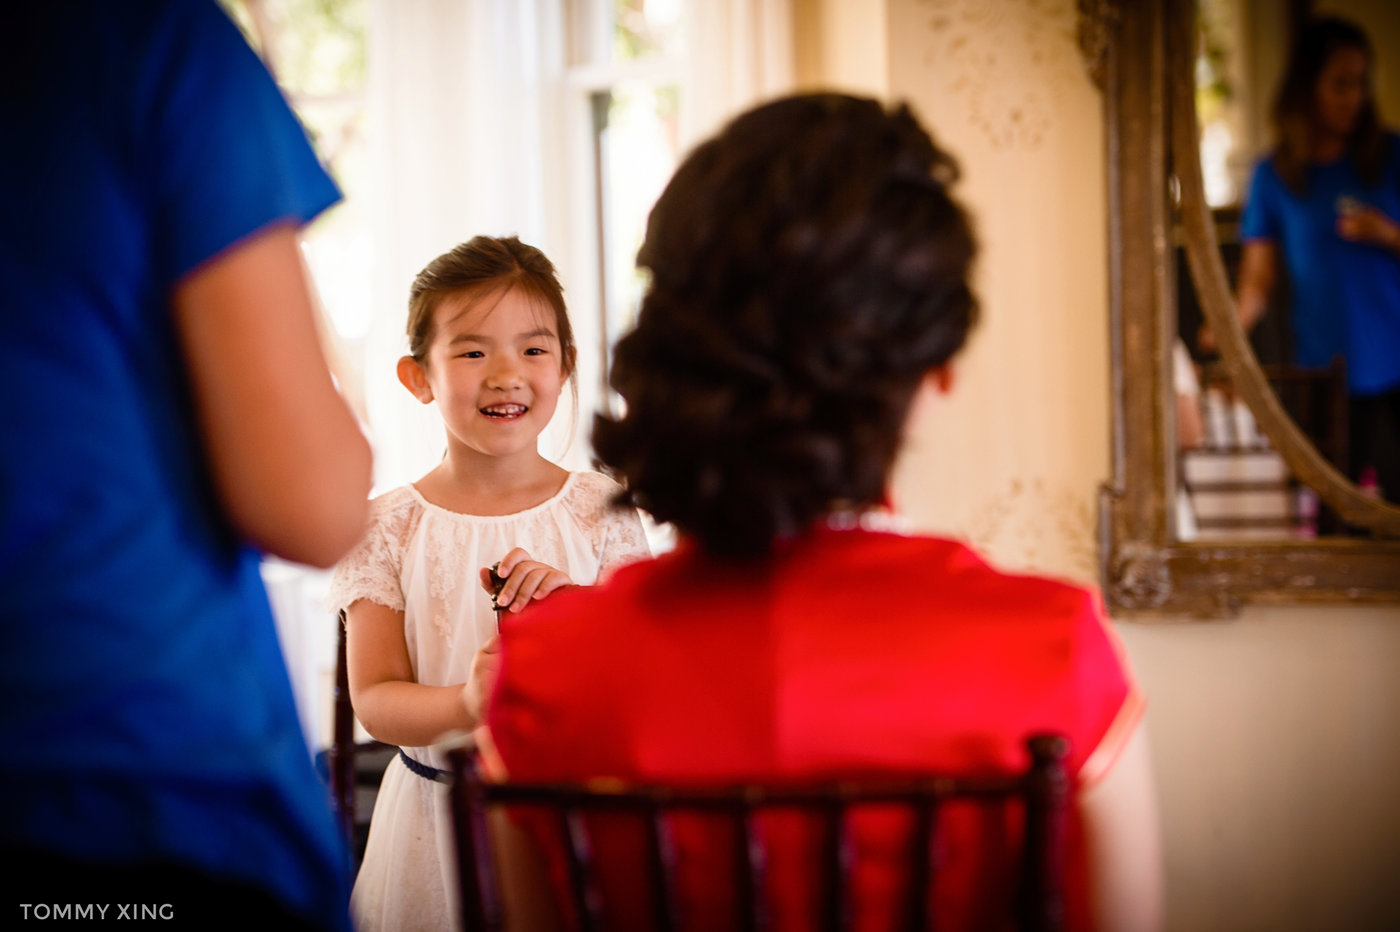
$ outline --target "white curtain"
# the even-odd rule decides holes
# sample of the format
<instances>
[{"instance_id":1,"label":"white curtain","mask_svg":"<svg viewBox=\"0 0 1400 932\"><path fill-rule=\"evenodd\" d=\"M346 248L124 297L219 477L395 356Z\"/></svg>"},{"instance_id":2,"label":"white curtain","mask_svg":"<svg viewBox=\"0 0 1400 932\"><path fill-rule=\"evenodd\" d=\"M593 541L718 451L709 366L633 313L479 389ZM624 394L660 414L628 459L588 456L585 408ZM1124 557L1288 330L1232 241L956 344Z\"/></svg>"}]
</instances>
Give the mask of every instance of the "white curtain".
<instances>
[{"instance_id":1,"label":"white curtain","mask_svg":"<svg viewBox=\"0 0 1400 932\"><path fill-rule=\"evenodd\" d=\"M682 142L688 147L704 139L732 117L758 101L790 92L795 82L793 19L793 0L688 0L686 10L688 32L684 100L681 109Z\"/></svg>"},{"instance_id":2,"label":"white curtain","mask_svg":"<svg viewBox=\"0 0 1400 932\"><path fill-rule=\"evenodd\" d=\"M563 62L561 9L550 0L372 0L370 59L370 114L376 181L374 206L375 312L365 351L366 408L376 449L376 485L383 490L423 475L445 451L442 427L434 411L419 404L397 382L394 363L406 351L407 294L414 276L429 260L476 234L515 235L546 249L557 222L547 205L555 183L548 176L559 74Z\"/></svg>"}]
</instances>

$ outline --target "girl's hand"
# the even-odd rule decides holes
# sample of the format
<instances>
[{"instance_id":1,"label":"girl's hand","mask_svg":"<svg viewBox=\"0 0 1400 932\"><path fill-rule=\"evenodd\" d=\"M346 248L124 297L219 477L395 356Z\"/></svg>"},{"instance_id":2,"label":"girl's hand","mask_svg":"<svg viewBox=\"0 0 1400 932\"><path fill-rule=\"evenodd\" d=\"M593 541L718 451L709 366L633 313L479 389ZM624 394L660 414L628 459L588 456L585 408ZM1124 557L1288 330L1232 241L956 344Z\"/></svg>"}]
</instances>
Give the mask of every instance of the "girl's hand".
<instances>
[{"instance_id":1,"label":"girl's hand","mask_svg":"<svg viewBox=\"0 0 1400 932\"><path fill-rule=\"evenodd\" d=\"M500 664L500 635L494 635L484 643L474 656L468 679L462 688L462 700L474 725L478 725L484 722L488 704L497 676Z\"/></svg>"},{"instance_id":2,"label":"girl's hand","mask_svg":"<svg viewBox=\"0 0 1400 932\"><path fill-rule=\"evenodd\" d=\"M1359 205L1342 213L1337 219L1337 232L1343 238L1352 241L1372 244L1395 251L1400 249L1400 227L1381 211L1367 205Z\"/></svg>"},{"instance_id":3,"label":"girl's hand","mask_svg":"<svg viewBox=\"0 0 1400 932\"><path fill-rule=\"evenodd\" d=\"M513 548L496 566L496 574L505 579L505 583L496 599L497 606L515 613L520 611L533 600L542 599L555 590L573 585L572 581L565 573L547 565L531 559L529 554L523 548ZM487 591L491 591L490 571L484 567L481 571L482 584Z\"/></svg>"}]
</instances>

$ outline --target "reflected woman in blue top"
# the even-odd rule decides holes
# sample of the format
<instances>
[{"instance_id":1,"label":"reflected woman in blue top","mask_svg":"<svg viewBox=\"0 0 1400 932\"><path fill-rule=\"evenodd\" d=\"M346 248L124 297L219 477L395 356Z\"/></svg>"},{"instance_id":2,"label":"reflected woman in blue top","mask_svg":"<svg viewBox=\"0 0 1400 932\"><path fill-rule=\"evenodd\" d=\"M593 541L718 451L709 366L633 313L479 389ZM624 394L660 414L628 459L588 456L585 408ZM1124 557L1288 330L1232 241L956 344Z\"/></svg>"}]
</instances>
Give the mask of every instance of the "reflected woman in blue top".
<instances>
[{"instance_id":1,"label":"reflected woman in blue top","mask_svg":"<svg viewBox=\"0 0 1400 932\"><path fill-rule=\"evenodd\" d=\"M1349 469L1354 479L1370 467L1387 498L1400 500L1400 136L1383 129L1371 87L1373 51L1364 30L1344 19L1323 17L1301 31L1272 106L1277 146L1256 166L1242 221L1243 246L1236 310L1247 330L1263 315L1281 273L1287 275L1293 294L1292 321L1295 363L1309 367L1326 367L1336 355L1345 358L1351 402Z\"/></svg>"}]
</instances>

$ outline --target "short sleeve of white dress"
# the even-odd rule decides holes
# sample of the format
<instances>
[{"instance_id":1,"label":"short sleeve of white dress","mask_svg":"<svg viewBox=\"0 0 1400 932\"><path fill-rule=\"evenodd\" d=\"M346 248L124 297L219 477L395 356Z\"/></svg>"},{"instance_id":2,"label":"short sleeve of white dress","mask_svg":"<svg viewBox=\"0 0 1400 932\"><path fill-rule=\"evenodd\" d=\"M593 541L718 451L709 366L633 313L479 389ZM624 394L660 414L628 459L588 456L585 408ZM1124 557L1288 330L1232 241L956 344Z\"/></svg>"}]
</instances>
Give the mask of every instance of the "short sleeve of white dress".
<instances>
[{"instance_id":1,"label":"short sleeve of white dress","mask_svg":"<svg viewBox=\"0 0 1400 932\"><path fill-rule=\"evenodd\" d=\"M601 473L576 473L576 486L569 505L576 519L596 545L599 569L592 583L596 583L616 568L652 556L643 524L635 508L614 504L622 489L617 483Z\"/></svg>"},{"instance_id":2,"label":"short sleeve of white dress","mask_svg":"<svg viewBox=\"0 0 1400 932\"><path fill-rule=\"evenodd\" d=\"M405 599L401 584L402 557L415 531L422 512L405 486L371 500L369 528L361 542L336 565L325 598L325 603L331 611L339 611L362 599L371 601L396 611L404 611Z\"/></svg>"}]
</instances>

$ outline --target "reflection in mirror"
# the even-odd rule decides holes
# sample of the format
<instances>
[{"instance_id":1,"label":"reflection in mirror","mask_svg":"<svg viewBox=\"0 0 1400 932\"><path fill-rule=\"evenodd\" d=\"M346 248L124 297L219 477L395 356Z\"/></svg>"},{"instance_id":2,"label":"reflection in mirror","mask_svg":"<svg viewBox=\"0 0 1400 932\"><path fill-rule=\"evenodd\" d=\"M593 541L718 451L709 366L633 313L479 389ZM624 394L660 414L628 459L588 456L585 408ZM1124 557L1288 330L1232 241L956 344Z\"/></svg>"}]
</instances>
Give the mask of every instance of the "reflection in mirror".
<instances>
[{"instance_id":1,"label":"reflection in mirror","mask_svg":"<svg viewBox=\"0 0 1400 932\"><path fill-rule=\"evenodd\" d=\"M1197 7L1194 75L1201 182L1238 312L1249 333L1251 349L1280 404L1322 456L1368 495L1400 500L1400 146L1391 143L1381 117L1395 96L1383 79L1394 24L1370 25L1365 3L1314 4L1314 16L1346 18L1308 29L1304 4L1255 0L1202 0ZM1172 349L1179 459L1176 527L1179 540L1290 538L1363 533L1345 522L1291 472L1235 389L1204 320L1182 250L1178 245L1178 339Z\"/></svg>"},{"instance_id":2,"label":"reflection in mirror","mask_svg":"<svg viewBox=\"0 0 1400 932\"><path fill-rule=\"evenodd\" d=\"M1120 0L1080 7L1090 27L1105 27L1104 85L1108 158L1110 307L1113 392L1113 472L1101 499L1102 579L1109 604L1117 614L1229 616L1251 601L1400 601L1400 507L1367 496L1319 453L1289 416L1272 389L1240 323L1217 241L1217 222L1205 200L1193 72L1199 41L1193 0ZM1182 539L1177 476L1181 405L1172 392L1174 347L1197 335L1189 329L1178 339L1178 288L1191 286L1220 346L1220 368L1229 374L1231 391L1242 397L1255 425L1289 469L1350 527L1367 528L1369 536L1342 533L1258 540L1220 532L1214 539ZM1184 244L1190 273L1178 275L1173 243ZM1268 143L1245 140L1242 145L1261 149L1243 157L1245 174ZM1187 365L1192 375L1212 374Z\"/></svg>"}]
</instances>

